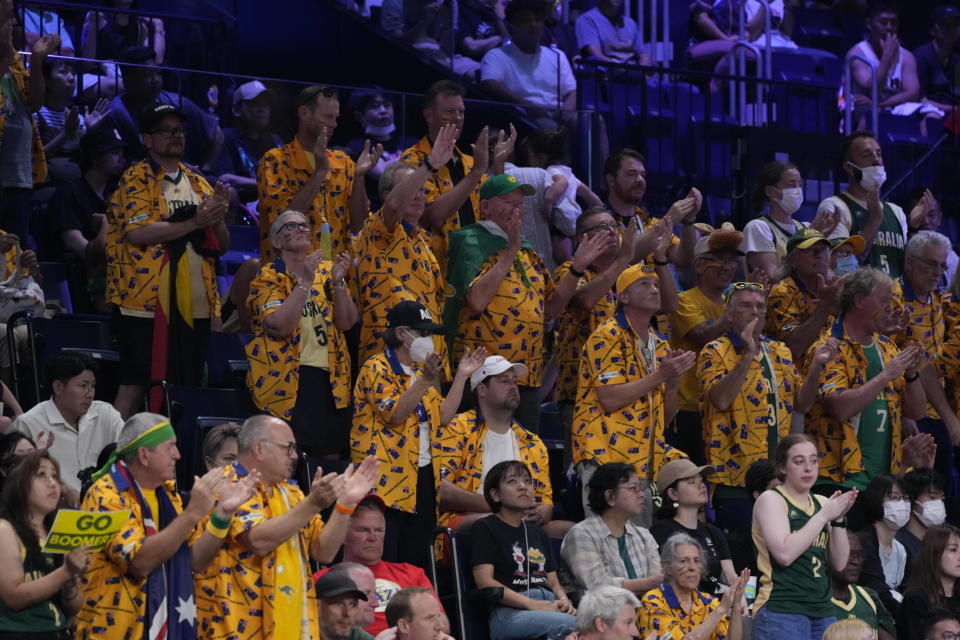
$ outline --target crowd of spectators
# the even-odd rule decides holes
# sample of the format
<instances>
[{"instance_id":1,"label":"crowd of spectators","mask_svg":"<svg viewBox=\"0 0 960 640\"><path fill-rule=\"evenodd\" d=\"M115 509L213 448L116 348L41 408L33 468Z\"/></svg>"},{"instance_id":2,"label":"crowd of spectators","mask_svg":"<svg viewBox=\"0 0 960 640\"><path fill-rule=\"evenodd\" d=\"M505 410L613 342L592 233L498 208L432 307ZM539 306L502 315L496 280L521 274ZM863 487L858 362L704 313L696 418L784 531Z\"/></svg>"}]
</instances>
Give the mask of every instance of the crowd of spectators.
<instances>
[{"instance_id":1,"label":"crowd of spectators","mask_svg":"<svg viewBox=\"0 0 960 640\"><path fill-rule=\"evenodd\" d=\"M794 218L803 200L804 166L772 161L755 178L755 217L741 230L698 222L704 196L694 187L658 216L647 205L647 159L632 148L617 149L604 161L602 196L588 188L568 165L563 116L574 104L576 85L566 54L541 44L550 15L540 0L493 5L491 22L473 24L469 54L484 90L522 106L541 127L528 134L483 128L472 145L460 139L468 117L464 87L445 79L426 88L422 108L425 137L407 140L397 133L391 97L377 89L353 94L345 106L363 135L336 146L342 96L332 87L309 85L289 105L256 79L235 88L232 127L162 84L163 24L151 19L88 16L81 46L122 69L122 92L88 103L78 68L52 54L67 42L49 33L32 40L29 70L13 42L16 22L10 0L0 0L0 250L0 318L44 306L37 257L71 264L84 308L109 316L119 351L120 386L111 403L95 399L99 363L67 349L43 363L49 400L24 408L3 384L0 429L0 633L62 638L145 637L159 624L173 637L450 638L449 605L423 569L460 552L492 638L745 638L883 638L947 640L960 629L960 532L956 507L960 433L960 275L934 191L922 189L900 205L880 198L886 176L881 142L867 130L846 136L839 149L844 189L822 201L811 223ZM197 446L205 469L185 495L177 485L180 434L169 418L142 410L151 379L201 387L211 334L248 327L246 388L258 413L211 429ZM616 0L606 0L579 16L575 33L585 58L645 65L650 55ZM59 508L130 514L106 545L55 556L41 548ZM876 55L892 97L910 91L919 62L897 42L895 12L874 4L860 55ZM415 48L457 61L444 45L453 14L442 3L417 9L401 2L380 14ZM217 283L233 220L255 220L261 245L224 294ZM696 5L695 20L704 33L723 34L723 8ZM938 53L960 15L945 8L935 14L933 53ZM289 141L269 130L274 110L288 110L297 125ZM342 471L317 470L303 488L290 481L304 458ZM543 402L556 401L560 425L548 434ZM453 545L430 543L437 524L455 531ZM563 505L554 480L569 477ZM48 187L39 221L31 211Z\"/></svg>"}]
</instances>

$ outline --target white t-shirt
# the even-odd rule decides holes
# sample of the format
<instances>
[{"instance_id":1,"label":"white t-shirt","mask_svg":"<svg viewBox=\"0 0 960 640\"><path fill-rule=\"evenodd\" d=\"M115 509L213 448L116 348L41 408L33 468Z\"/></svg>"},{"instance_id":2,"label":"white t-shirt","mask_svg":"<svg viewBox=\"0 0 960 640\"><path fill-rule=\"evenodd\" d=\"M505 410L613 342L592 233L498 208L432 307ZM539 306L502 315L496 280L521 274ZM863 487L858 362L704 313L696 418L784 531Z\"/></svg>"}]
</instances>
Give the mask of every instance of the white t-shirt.
<instances>
[{"instance_id":1,"label":"white t-shirt","mask_svg":"<svg viewBox=\"0 0 960 640\"><path fill-rule=\"evenodd\" d=\"M825 198L817 207L817 216L826 211L831 211L837 207L840 211L840 220L837 226L829 237L830 239L839 238L845 238L850 236L853 223L851 212L845 203L837 196L832 196ZM900 206L892 202L883 201L889 206L900 223L902 228L904 237L907 237L907 219L905 214ZM866 209L866 203L850 196L854 200Z\"/></svg>"},{"instance_id":2,"label":"white t-shirt","mask_svg":"<svg viewBox=\"0 0 960 640\"><path fill-rule=\"evenodd\" d=\"M747 223L743 229L744 239L740 249L748 254L755 252L775 252L775 232L766 219L756 218ZM805 225L801 221L793 220L790 225L775 221L784 232L787 238Z\"/></svg>"},{"instance_id":3,"label":"white t-shirt","mask_svg":"<svg viewBox=\"0 0 960 640\"><path fill-rule=\"evenodd\" d=\"M524 104L547 109L556 109L562 106L563 97L576 90L576 81L566 56L562 51L541 47L533 54L525 53L511 43L507 45L492 49L485 54L481 62L481 81L493 80L502 83Z\"/></svg>"},{"instance_id":4,"label":"white t-shirt","mask_svg":"<svg viewBox=\"0 0 960 640\"><path fill-rule=\"evenodd\" d=\"M49 399L35 406L14 420L11 428L29 436L41 447L52 436L53 440L49 447L50 454L59 463L61 481L79 492L80 486L78 475L81 470L95 465L102 450L109 444L116 442L123 423L122 417L111 404L95 400L86 413L79 419L77 430L68 424L53 401Z\"/></svg>"},{"instance_id":5,"label":"white t-shirt","mask_svg":"<svg viewBox=\"0 0 960 640\"><path fill-rule=\"evenodd\" d=\"M519 167L511 163L505 163L504 169L506 174L515 178L523 184L528 184L534 188L534 194L524 197L522 203L522 235L534 248L540 255L549 271L553 271L557 268L552 256L552 242L548 223L543 215L544 199L547 189L552 185L552 178L548 175L546 170L535 167Z\"/></svg>"},{"instance_id":6,"label":"white t-shirt","mask_svg":"<svg viewBox=\"0 0 960 640\"><path fill-rule=\"evenodd\" d=\"M570 167L563 165L550 165L546 170L549 176L562 175L567 181L567 188L562 197L555 203L551 221L558 231L564 235L572 238L575 234L576 221L583 211L577 201L577 191L581 182L574 174Z\"/></svg>"},{"instance_id":7,"label":"white t-shirt","mask_svg":"<svg viewBox=\"0 0 960 640\"><path fill-rule=\"evenodd\" d=\"M478 487L478 493L482 494L484 481L488 471L500 462L519 459L518 445L515 433L512 428L503 434L496 433L488 428L483 446L484 457L481 482Z\"/></svg>"}]
</instances>

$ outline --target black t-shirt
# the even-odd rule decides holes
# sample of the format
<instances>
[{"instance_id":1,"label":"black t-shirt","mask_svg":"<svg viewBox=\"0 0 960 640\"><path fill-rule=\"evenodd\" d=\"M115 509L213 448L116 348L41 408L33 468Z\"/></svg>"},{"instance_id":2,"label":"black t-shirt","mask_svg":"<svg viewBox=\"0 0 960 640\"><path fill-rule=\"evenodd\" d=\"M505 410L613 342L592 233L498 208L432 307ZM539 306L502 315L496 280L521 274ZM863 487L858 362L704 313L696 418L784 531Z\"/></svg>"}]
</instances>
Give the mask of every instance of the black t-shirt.
<instances>
[{"instance_id":1,"label":"black t-shirt","mask_svg":"<svg viewBox=\"0 0 960 640\"><path fill-rule=\"evenodd\" d=\"M39 238L39 256L41 260L50 261L60 260L71 253L64 244L61 237L64 232L78 229L86 240L91 240L96 236L98 229L94 226L93 213L106 213L106 204L82 177L62 184L54 191L45 211L43 228Z\"/></svg>"},{"instance_id":2,"label":"black t-shirt","mask_svg":"<svg viewBox=\"0 0 960 640\"><path fill-rule=\"evenodd\" d=\"M680 532L688 534L701 543L706 553L707 564L703 580L700 585L700 590L709 594L715 594L717 583L721 581L722 575L721 560L731 560L730 551L725 537L722 531L713 524L700 522L695 530L689 529L672 519L655 521L651 529L651 533L661 548L669 537L675 533Z\"/></svg>"},{"instance_id":3,"label":"black t-shirt","mask_svg":"<svg viewBox=\"0 0 960 640\"><path fill-rule=\"evenodd\" d=\"M756 559L756 549L752 537L752 522L729 533L726 538L727 544L730 551L735 570L737 573L741 572L744 568L748 568L753 576L759 575Z\"/></svg>"},{"instance_id":4,"label":"black t-shirt","mask_svg":"<svg viewBox=\"0 0 960 640\"><path fill-rule=\"evenodd\" d=\"M470 530L470 551L471 565L488 564L493 565L493 578L514 591L521 592L536 587L547 587L547 574L556 570L550 541L547 535L537 526L525 522L519 527L513 527L495 515L490 515L476 522Z\"/></svg>"},{"instance_id":5,"label":"black t-shirt","mask_svg":"<svg viewBox=\"0 0 960 640\"><path fill-rule=\"evenodd\" d=\"M257 167L262 156L270 149L281 146L283 143L279 135L266 131L262 132L257 138L248 137L235 128L225 128L223 132L224 139L221 153L214 171L215 176L220 176L227 173L253 179L257 179ZM257 199L257 191L255 187L238 189L238 195L243 203Z\"/></svg>"},{"instance_id":6,"label":"black t-shirt","mask_svg":"<svg viewBox=\"0 0 960 640\"><path fill-rule=\"evenodd\" d=\"M903 595L903 600L900 604L897 619L898 640L923 640L922 620L925 615L935 608L925 594L917 588L910 588ZM941 605L936 608L944 608L960 618L960 597L954 596L949 598Z\"/></svg>"},{"instance_id":7,"label":"black t-shirt","mask_svg":"<svg viewBox=\"0 0 960 640\"><path fill-rule=\"evenodd\" d=\"M919 98L928 98L938 103L951 104L960 104L960 93L957 88L960 83L960 56L951 51L946 65L942 64L932 42L917 47L914 53L916 61L919 84Z\"/></svg>"}]
</instances>

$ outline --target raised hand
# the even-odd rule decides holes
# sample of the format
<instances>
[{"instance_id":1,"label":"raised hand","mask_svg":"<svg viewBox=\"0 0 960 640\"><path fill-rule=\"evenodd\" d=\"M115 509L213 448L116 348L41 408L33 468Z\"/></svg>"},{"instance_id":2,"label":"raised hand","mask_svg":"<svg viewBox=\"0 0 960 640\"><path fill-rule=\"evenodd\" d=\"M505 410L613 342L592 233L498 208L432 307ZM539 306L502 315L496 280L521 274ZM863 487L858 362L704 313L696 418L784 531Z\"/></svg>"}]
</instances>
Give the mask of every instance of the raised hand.
<instances>
[{"instance_id":1,"label":"raised hand","mask_svg":"<svg viewBox=\"0 0 960 640\"><path fill-rule=\"evenodd\" d=\"M319 265L322 260L323 256L322 250L316 250L307 255L304 260L304 270L300 278L302 283L309 288L313 282Z\"/></svg>"},{"instance_id":2,"label":"raised hand","mask_svg":"<svg viewBox=\"0 0 960 640\"><path fill-rule=\"evenodd\" d=\"M311 483L310 492L308 498L316 509L320 511L333 504L337 497L340 476L334 472L324 475L322 468L318 468Z\"/></svg>"},{"instance_id":3,"label":"raised hand","mask_svg":"<svg viewBox=\"0 0 960 640\"><path fill-rule=\"evenodd\" d=\"M363 149L357 160L355 167L355 174L363 176L376 167L384 153L383 145L379 143L373 147L369 139L365 141Z\"/></svg>"},{"instance_id":4,"label":"raised hand","mask_svg":"<svg viewBox=\"0 0 960 640\"><path fill-rule=\"evenodd\" d=\"M75 106L71 106L65 119L64 130L65 133L68 138L74 138L76 135L79 128L80 120L80 110Z\"/></svg>"},{"instance_id":5,"label":"raised hand","mask_svg":"<svg viewBox=\"0 0 960 640\"><path fill-rule=\"evenodd\" d=\"M858 493L857 488L849 491L841 493L839 490L834 492L830 498L822 505L822 510L829 521L840 519L846 514L853 505L856 500Z\"/></svg>"},{"instance_id":6,"label":"raised hand","mask_svg":"<svg viewBox=\"0 0 960 640\"><path fill-rule=\"evenodd\" d=\"M502 167L504 162L513 154L517 138L517 132L513 124L514 123L510 123L508 136L503 130L499 131L494 148L493 167Z\"/></svg>"},{"instance_id":7,"label":"raised hand","mask_svg":"<svg viewBox=\"0 0 960 640\"><path fill-rule=\"evenodd\" d=\"M459 131L456 125L452 124L446 124L441 127L434 141L431 152L428 158L430 166L436 169L446 165L452 158L456 142L459 136Z\"/></svg>"},{"instance_id":8,"label":"raised hand","mask_svg":"<svg viewBox=\"0 0 960 640\"><path fill-rule=\"evenodd\" d=\"M247 475L235 482L224 481L220 491L220 499L217 507L226 514L232 515L238 508L252 498L256 490L257 485L261 478L260 472L255 470L248 473Z\"/></svg>"},{"instance_id":9,"label":"raised hand","mask_svg":"<svg viewBox=\"0 0 960 640\"><path fill-rule=\"evenodd\" d=\"M458 365L457 371L457 375L467 379L477 370L482 366L488 354L486 348L482 346L478 346L472 352L468 347L464 353Z\"/></svg>"},{"instance_id":10,"label":"raised hand","mask_svg":"<svg viewBox=\"0 0 960 640\"><path fill-rule=\"evenodd\" d=\"M758 317L747 323L743 330L741 331L740 336L744 342L745 346L745 354L751 357L757 353L759 348L759 344L758 340L762 324L761 325L762 318Z\"/></svg>"},{"instance_id":11,"label":"raised hand","mask_svg":"<svg viewBox=\"0 0 960 640\"><path fill-rule=\"evenodd\" d=\"M672 244L673 237L672 230L665 219L653 224L650 230L654 239L654 244L650 253L654 255L654 260L664 262L667 258L667 252Z\"/></svg>"},{"instance_id":12,"label":"raised hand","mask_svg":"<svg viewBox=\"0 0 960 640\"><path fill-rule=\"evenodd\" d=\"M431 381L439 381L443 368L443 363L442 358L438 352L429 353L423 363L423 371L424 377Z\"/></svg>"},{"instance_id":13,"label":"raised hand","mask_svg":"<svg viewBox=\"0 0 960 640\"><path fill-rule=\"evenodd\" d=\"M584 238L577 247L573 257L572 266L576 271L583 272L596 260L605 253L612 240L615 241L616 233L608 229L604 229L591 238L584 237Z\"/></svg>"},{"instance_id":14,"label":"raised hand","mask_svg":"<svg viewBox=\"0 0 960 640\"><path fill-rule=\"evenodd\" d=\"M31 49L33 57L30 64L33 64L33 60L42 59L55 52L61 46L61 37L57 34L49 33L43 35L35 41Z\"/></svg>"},{"instance_id":15,"label":"raised hand","mask_svg":"<svg viewBox=\"0 0 960 640\"><path fill-rule=\"evenodd\" d=\"M691 189L686 197L674 203L671 206L664 218L668 219L671 227L681 221L695 219L700 209L702 202L702 197L697 189Z\"/></svg>"},{"instance_id":16,"label":"raised hand","mask_svg":"<svg viewBox=\"0 0 960 640\"><path fill-rule=\"evenodd\" d=\"M835 229L839 223L840 219L840 209L835 205L829 209L825 209L817 214L815 218L811 223L811 228L818 230L824 235L828 237Z\"/></svg>"},{"instance_id":17,"label":"raised hand","mask_svg":"<svg viewBox=\"0 0 960 640\"><path fill-rule=\"evenodd\" d=\"M909 325L911 320L910 310L904 308L896 308L884 317L880 318L878 324L878 329L880 333L889 336L904 332Z\"/></svg>"},{"instance_id":18,"label":"raised hand","mask_svg":"<svg viewBox=\"0 0 960 640\"><path fill-rule=\"evenodd\" d=\"M506 249L514 255L521 249L522 231L522 210L510 212L509 217L505 220L505 225L503 229L507 236L507 242Z\"/></svg>"},{"instance_id":19,"label":"raised hand","mask_svg":"<svg viewBox=\"0 0 960 640\"><path fill-rule=\"evenodd\" d=\"M329 169L329 159L327 153L327 149L329 134L327 127L322 127L320 133L314 142L313 151L315 158L316 166L315 173L321 174L326 174Z\"/></svg>"},{"instance_id":20,"label":"raised hand","mask_svg":"<svg viewBox=\"0 0 960 640\"><path fill-rule=\"evenodd\" d=\"M824 366L835 358L839 349L839 344L836 338L828 337L816 348L812 357L812 364L820 367Z\"/></svg>"},{"instance_id":21,"label":"raised hand","mask_svg":"<svg viewBox=\"0 0 960 640\"><path fill-rule=\"evenodd\" d=\"M817 274L815 289L812 294L818 299L817 306L823 306L829 314L835 315L839 309L839 295L845 281L852 274L845 274L840 277L834 276L826 280L822 275Z\"/></svg>"},{"instance_id":22,"label":"raised hand","mask_svg":"<svg viewBox=\"0 0 960 640\"><path fill-rule=\"evenodd\" d=\"M109 101L104 98L99 98L92 110L85 106L83 117L87 127L89 129L95 128L110 112Z\"/></svg>"},{"instance_id":23,"label":"raised hand","mask_svg":"<svg viewBox=\"0 0 960 640\"><path fill-rule=\"evenodd\" d=\"M937 446L935 440L931 434L920 433L908 437L903 441L902 450L902 464L905 468L909 467L929 469L933 467L935 459Z\"/></svg>"},{"instance_id":24,"label":"raised hand","mask_svg":"<svg viewBox=\"0 0 960 640\"><path fill-rule=\"evenodd\" d=\"M369 456L358 464L349 466L342 475L342 485L337 500L340 504L352 506L361 501L370 491L380 476L379 469L379 460L374 456Z\"/></svg>"},{"instance_id":25,"label":"raised hand","mask_svg":"<svg viewBox=\"0 0 960 640\"><path fill-rule=\"evenodd\" d=\"M342 282L345 278L351 265L351 259L349 253L343 252L334 257L333 264L331 271L331 281L334 283Z\"/></svg>"},{"instance_id":26,"label":"raised hand","mask_svg":"<svg viewBox=\"0 0 960 640\"><path fill-rule=\"evenodd\" d=\"M669 354L663 360L660 364L658 370L662 372L665 377L667 382L672 382L679 379L683 373L695 365L697 354L691 351L675 350L670 350Z\"/></svg>"},{"instance_id":27,"label":"raised hand","mask_svg":"<svg viewBox=\"0 0 960 640\"><path fill-rule=\"evenodd\" d=\"M486 173L489 166L489 127L484 127L481 131L475 143L471 145L474 164L471 172L478 172L481 174Z\"/></svg>"},{"instance_id":28,"label":"raised hand","mask_svg":"<svg viewBox=\"0 0 960 640\"><path fill-rule=\"evenodd\" d=\"M917 342L912 341L909 345L888 361L884 366L883 370L890 380L895 379L908 370L916 367L923 354L922 348Z\"/></svg>"},{"instance_id":29,"label":"raised hand","mask_svg":"<svg viewBox=\"0 0 960 640\"><path fill-rule=\"evenodd\" d=\"M926 188L921 198L910 212L908 218L910 228L920 228L928 212L934 209L936 205L936 201L932 193L929 189Z\"/></svg>"},{"instance_id":30,"label":"raised hand","mask_svg":"<svg viewBox=\"0 0 960 640\"><path fill-rule=\"evenodd\" d=\"M219 468L214 468L209 471L199 478L195 477L193 487L191 491L189 504L187 508L193 510L194 514L202 517L211 511L216 503L217 497L225 480L223 469Z\"/></svg>"}]
</instances>

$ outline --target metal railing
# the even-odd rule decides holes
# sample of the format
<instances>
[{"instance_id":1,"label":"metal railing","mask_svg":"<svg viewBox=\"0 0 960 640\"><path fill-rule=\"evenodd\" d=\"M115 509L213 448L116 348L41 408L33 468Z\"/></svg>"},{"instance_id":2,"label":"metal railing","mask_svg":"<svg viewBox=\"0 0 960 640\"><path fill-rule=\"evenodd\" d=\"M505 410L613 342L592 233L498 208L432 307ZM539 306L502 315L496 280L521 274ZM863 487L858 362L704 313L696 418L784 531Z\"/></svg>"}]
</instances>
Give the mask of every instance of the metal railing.
<instances>
[{"instance_id":1,"label":"metal railing","mask_svg":"<svg viewBox=\"0 0 960 640\"><path fill-rule=\"evenodd\" d=\"M733 44L729 61L729 76L737 76L738 80L728 83L730 113L734 114L741 125L754 124L760 124L766 122L766 102L764 93L765 85L760 81L769 76L764 76L766 66L758 46L744 40L739 40ZM747 50L754 54L756 74L754 85L756 93L754 104L754 118L749 117L747 106L747 73L746 54Z\"/></svg>"},{"instance_id":2,"label":"metal railing","mask_svg":"<svg viewBox=\"0 0 960 640\"><path fill-rule=\"evenodd\" d=\"M765 68L767 75L764 77L772 78L772 23L771 8L769 0L755 0L760 3L764 11L764 33L763 31L764 45ZM747 23L747 1L743 0L740 6L739 17L739 42L747 42L747 35L746 31Z\"/></svg>"},{"instance_id":3,"label":"metal railing","mask_svg":"<svg viewBox=\"0 0 960 640\"><path fill-rule=\"evenodd\" d=\"M879 97L878 88L877 69L874 63L865 57L858 54L849 54L844 63L844 118L845 132L853 133L853 117L855 97L852 68L855 61L863 62L870 69L871 79L871 128L875 135L880 136L880 124L878 116L879 108L878 103Z\"/></svg>"}]
</instances>

